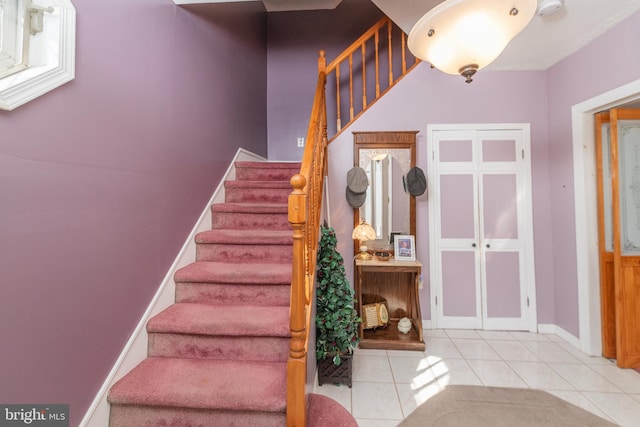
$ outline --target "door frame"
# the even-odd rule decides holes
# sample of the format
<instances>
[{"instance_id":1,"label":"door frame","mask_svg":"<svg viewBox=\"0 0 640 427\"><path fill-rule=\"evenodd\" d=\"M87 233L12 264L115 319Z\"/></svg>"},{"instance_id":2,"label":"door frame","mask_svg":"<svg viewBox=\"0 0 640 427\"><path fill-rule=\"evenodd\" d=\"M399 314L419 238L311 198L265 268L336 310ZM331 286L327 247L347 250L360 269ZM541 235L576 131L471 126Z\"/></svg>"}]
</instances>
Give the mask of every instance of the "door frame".
<instances>
[{"instance_id":1,"label":"door frame","mask_svg":"<svg viewBox=\"0 0 640 427\"><path fill-rule=\"evenodd\" d=\"M640 100L640 79L629 83L596 96L571 107L574 186L574 209L576 233L576 262L578 289L579 345L581 350L590 356L600 356L602 352L600 302L600 274L598 262L598 233L595 144L595 113L602 110L607 110L623 104Z\"/></svg>"},{"instance_id":2,"label":"door frame","mask_svg":"<svg viewBox=\"0 0 640 427\"><path fill-rule=\"evenodd\" d=\"M524 159L521 184L525 191L523 204L525 208L523 214L522 221L526 224L532 224L523 233L522 239L526 258L522 264L525 270L524 276L526 281L525 289L529 303L526 324L530 332L537 332L537 312L533 228L533 218L531 160L531 132L529 123L490 123L486 124L432 124L427 126L427 140L429 144L428 155L428 180L432 183L436 182L435 159L434 160L435 151L433 145L435 131L491 131L514 130L522 132L522 146ZM434 204L434 198L429 198L429 249L430 265L437 265L436 252L436 225L435 220L437 208ZM432 327L438 329L438 321L436 301L436 272L431 268L430 275L430 307Z\"/></svg>"}]
</instances>

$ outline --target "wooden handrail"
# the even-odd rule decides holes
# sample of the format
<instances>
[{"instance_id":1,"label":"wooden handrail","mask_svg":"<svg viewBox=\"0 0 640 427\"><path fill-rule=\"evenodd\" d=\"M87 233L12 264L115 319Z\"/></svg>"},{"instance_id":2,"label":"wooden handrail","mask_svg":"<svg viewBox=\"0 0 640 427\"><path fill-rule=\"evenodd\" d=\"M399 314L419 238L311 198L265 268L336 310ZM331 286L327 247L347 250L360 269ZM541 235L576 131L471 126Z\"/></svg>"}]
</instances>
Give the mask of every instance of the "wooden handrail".
<instances>
[{"instance_id":1,"label":"wooden handrail","mask_svg":"<svg viewBox=\"0 0 640 427\"><path fill-rule=\"evenodd\" d=\"M319 238L324 178L327 174L327 149L328 143L326 85L331 74L336 82L335 119L338 127L333 139L382 96L405 75L419 63L418 58L408 69L405 34L400 30L400 55L394 58L401 58L399 77L394 80L393 32L397 29L388 18L382 18L327 66L325 51L320 51L318 61L318 75L307 135L307 144L304 151L300 172L290 179L293 190L288 199L288 218L293 230L293 246L290 329L291 336L287 366L287 399L286 422L288 427L305 427L307 414L306 385L310 330L315 325L312 316L316 274L316 260ZM367 96L367 43L374 43L374 56L375 96L370 101ZM359 50L362 58L361 64L362 94L354 93L358 85L354 83L354 53L357 57ZM341 93L341 82L340 65L348 60L348 92ZM380 81L380 57L387 57L388 83L383 90ZM343 98L349 100L349 120L342 126L340 102ZM380 51L380 31L386 26L387 30L382 39L387 41L387 51ZM354 96L362 101L362 106L356 111Z\"/></svg>"},{"instance_id":2,"label":"wooden handrail","mask_svg":"<svg viewBox=\"0 0 640 427\"><path fill-rule=\"evenodd\" d=\"M291 336L287 369L287 427L304 427L306 423L306 395L307 361L309 345L309 331L313 325L311 316L313 297L315 286L316 257L320 224L320 217L324 178L326 174L326 157L327 137L325 93L326 78L324 70L326 66L325 53L321 51L318 63L318 78L307 136L307 144L304 151L300 173L291 178L292 191L288 201L288 218L293 230L293 248L290 327Z\"/></svg>"},{"instance_id":3,"label":"wooden handrail","mask_svg":"<svg viewBox=\"0 0 640 427\"><path fill-rule=\"evenodd\" d=\"M335 70L336 67L346 59L355 51L359 48L374 36L380 29L386 25L388 25L391 21L388 17L384 17L375 24L362 35L348 47L332 61L327 65L326 69L326 73L328 74Z\"/></svg>"}]
</instances>

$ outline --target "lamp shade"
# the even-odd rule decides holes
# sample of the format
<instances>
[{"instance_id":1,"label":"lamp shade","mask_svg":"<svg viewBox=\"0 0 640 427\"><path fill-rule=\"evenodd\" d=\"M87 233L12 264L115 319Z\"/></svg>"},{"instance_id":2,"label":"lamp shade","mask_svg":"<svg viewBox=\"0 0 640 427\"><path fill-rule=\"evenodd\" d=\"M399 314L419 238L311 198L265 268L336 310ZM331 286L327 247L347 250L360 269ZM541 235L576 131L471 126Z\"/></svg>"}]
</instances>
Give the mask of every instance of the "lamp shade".
<instances>
[{"instance_id":1,"label":"lamp shade","mask_svg":"<svg viewBox=\"0 0 640 427\"><path fill-rule=\"evenodd\" d=\"M352 238L355 240L364 241L371 240L375 240L377 236L375 230L367 223L364 221L355 227L352 234Z\"/></svg>"},{"instance_id":2,"label":"lamp shade","mask_svg":"<svg viewBox=\"0 0 640 427\"><path fill-rule=\"evenodd\" d=\"M507 45L530 21L536 10L538 0L446 0L426 13L413 27L408 38L408 46L413 55L432 64L436 68L448 74L460 74L467 78L467 82L471 82L471 76L478 70L487 66L497 58Z\"/></svg>"}]
</instances>

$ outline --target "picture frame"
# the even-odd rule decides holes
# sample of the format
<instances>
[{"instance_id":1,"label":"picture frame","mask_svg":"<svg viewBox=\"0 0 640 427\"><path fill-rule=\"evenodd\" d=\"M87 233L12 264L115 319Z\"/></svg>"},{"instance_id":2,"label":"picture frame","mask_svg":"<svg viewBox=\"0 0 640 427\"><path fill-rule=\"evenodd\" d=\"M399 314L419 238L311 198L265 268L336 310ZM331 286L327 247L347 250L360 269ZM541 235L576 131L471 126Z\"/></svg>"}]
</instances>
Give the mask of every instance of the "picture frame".
<instances>
[{"instance_id":1,"label":"picture frame","mask_svg":"<svg viewBox=\"0 0 640 427\"><path fill-rule=\"evenodd\" d=\"M390 244L393 245L395 241L395 237L404 233L400 232L391 232L390 235Z\"/></svg>"},{"instance_id":2,"label":"picture frame","mask_svg":"<svg viewBox=\"0 0 640 427\"><path fill-rule=\"evenodd\" d=\"M396 235L394 241L394 256L396 261L415 261L415 240L413 235Z\"/></svg>"}]
</instances>

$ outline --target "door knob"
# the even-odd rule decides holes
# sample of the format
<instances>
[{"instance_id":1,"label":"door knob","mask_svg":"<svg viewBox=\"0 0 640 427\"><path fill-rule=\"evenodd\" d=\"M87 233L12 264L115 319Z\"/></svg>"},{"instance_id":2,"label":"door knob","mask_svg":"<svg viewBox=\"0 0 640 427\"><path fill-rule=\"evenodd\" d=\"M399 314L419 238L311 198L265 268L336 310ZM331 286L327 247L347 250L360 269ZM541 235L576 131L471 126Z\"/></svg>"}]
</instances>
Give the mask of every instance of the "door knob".
<instances>
[{"instance_id":1,"label":"door knob","mask_svg":"<svg viewBox=\"0 0 640 427\"><path fill-rule=\"evenodd\" d=\"M489 248L490 248L490 244L486 244L486 247Z\"/></svg>"},{"instance_id":2,"label":"door knob","mask_svg":"<svg viewBox=\"0 0 640 427\"><path fill-rule=\"evenodd\" d=\"M476 248L474 247L476 247L476 243L472 243L472 247Z\"/></svg>"}]
</instances>

